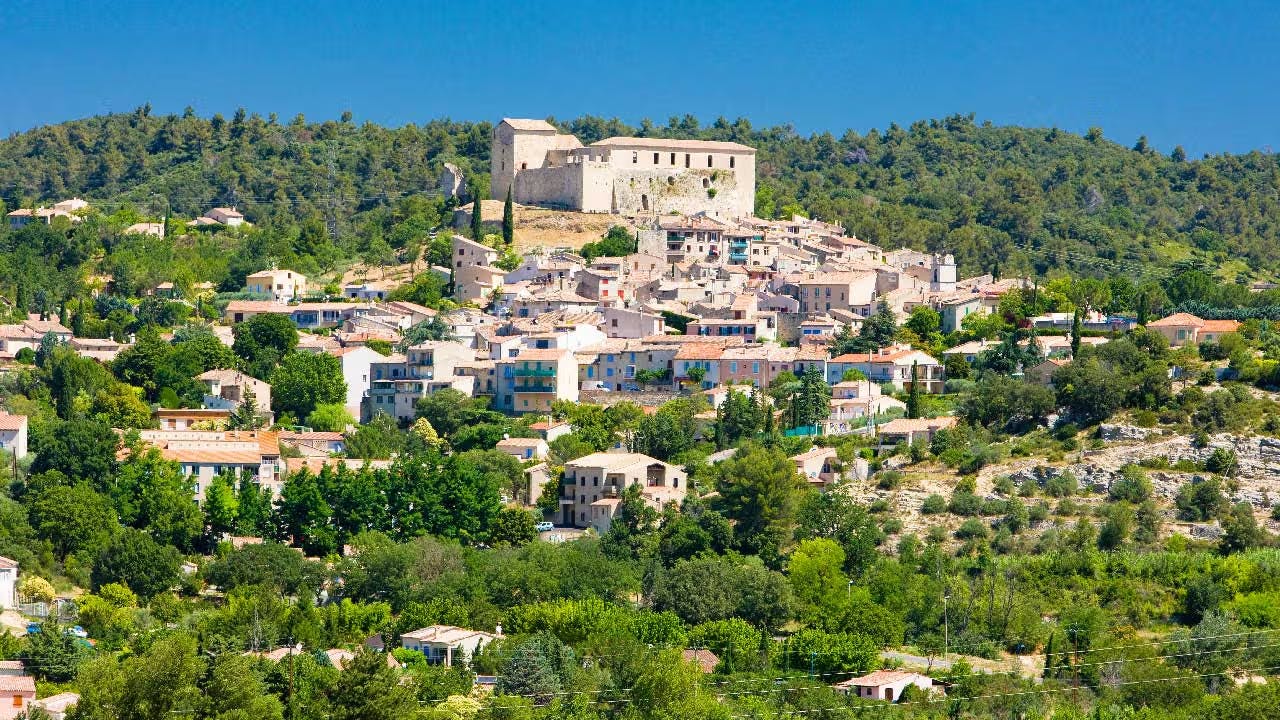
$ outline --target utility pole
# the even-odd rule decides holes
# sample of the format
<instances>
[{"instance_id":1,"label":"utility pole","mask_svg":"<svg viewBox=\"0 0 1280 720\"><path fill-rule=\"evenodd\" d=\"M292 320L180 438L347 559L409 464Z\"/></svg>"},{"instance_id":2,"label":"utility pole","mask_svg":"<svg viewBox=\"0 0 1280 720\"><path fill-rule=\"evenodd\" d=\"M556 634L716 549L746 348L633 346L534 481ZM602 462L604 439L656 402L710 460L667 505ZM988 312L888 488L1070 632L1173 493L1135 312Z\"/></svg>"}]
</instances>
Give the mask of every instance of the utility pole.
<instances>
[{"instance_id":1,"label":"utility pole","mask_svg":"<svg viewBox=\"0 0 1280 720\"><path fill-rule=\"evenodd\" d=\"M944 605L944 661L949 661L949 615L948 611L949 591L944 591L943 599Z\"/></svg>"}]
</instances>

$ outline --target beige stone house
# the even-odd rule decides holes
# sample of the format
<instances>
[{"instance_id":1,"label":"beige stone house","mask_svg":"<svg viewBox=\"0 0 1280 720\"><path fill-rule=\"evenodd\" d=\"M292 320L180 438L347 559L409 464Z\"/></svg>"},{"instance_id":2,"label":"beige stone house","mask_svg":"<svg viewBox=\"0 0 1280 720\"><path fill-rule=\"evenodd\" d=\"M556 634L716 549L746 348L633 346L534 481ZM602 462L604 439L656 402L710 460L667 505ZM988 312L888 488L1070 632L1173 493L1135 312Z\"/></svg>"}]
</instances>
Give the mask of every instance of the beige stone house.
<instances>
[{"instance_id":1,"label":"beige stone house","mask_svg":"<svg viewBox=\"0 0 1280 720\"><path fill-rule=\"evenodd\" d=\"M608 530L625 488L640 485L645 502L657 510L672 502L679 504L686 495L686 475L682 469L640 453L595 453L565 464L561 508L563 525L584 528L589 527L602 534Z\"/></svg>"}]
</instances>

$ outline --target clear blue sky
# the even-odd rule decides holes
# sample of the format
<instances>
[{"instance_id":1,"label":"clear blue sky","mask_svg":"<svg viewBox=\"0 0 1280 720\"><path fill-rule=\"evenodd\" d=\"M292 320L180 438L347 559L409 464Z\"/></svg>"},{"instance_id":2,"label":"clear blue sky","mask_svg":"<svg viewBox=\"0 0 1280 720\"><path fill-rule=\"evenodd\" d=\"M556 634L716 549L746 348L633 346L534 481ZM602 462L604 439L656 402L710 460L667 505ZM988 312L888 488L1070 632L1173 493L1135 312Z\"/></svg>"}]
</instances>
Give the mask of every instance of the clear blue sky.
<instances>
[{"instance_id":1,"label":"clear blue sky","mask_svg":"<svg viewBox=\"0 0 1280 720\"><path fill-rule=\"evenodd\" d=\"M639 2L506 2L267 0L190 3L175 0L59 1L3 0L0 4L1 55L10 80L0 110L0 136L46 123L151 104L157 113L179 112L189 104L203 115L250 111L325 120L350 109L358 119L396 125L446 116L471 120L592 114L663 123L671 115L748 117L756 126L790 122L802 133L878 127L967 111L1000 124L1055 126L1079 132L1098 124L1110 138L1130 145L1142 133L1164 151L1180 143L1193 155L1279 146L1280 2L914 2L899 0L831 2L650 0Z\"/></svg>"}]
</instances>

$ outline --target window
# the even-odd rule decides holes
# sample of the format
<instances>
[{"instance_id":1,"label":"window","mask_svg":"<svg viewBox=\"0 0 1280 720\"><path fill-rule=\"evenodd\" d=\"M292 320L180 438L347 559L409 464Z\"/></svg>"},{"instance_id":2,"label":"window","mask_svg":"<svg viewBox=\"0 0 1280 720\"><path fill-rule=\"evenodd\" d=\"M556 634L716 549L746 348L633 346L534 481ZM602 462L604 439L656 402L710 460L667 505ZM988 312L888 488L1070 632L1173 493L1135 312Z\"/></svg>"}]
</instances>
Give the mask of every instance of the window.
<instances>
[{"instance_id":1,"label":"window","mask_svg":"<svg viewBox=\"0 0 1280 720\"><path fill-rule=\"evenodd\" d=\"M708 154L707 159L707 167L709 168L713 167L713 156Z\"/></svg>"},{"instance_id":2,"label":"window","mask_svg":"<svg viewBox=\"0 0 1280 720\"><path fill-rule=\"evenodd\" d=\"M655 165L659 164L659 153L655 152L654 154L653 152L653 164Z\"/></svg>"},{"instance_id":3,"label":"window","mask_svg":"<svg viewBox=\"0 0 1280 720\"><path fill-rule=\"evenodd\" d=\"M633 164L638 164L638 152L634 151L633 150L632 159Z\"/></svg>"},{"instance_id":4,"label":"window","mask_svg":"<svg viewBox=\"0 0 1280 720\"><path fill-rule=\"evenodd\" d=\"M735 167L735 158L731 156L729 159L729 166L731 169Z\"/></svg>"},{"instance_id":5,"label":"window","mask_svg":"<svg viewBox=\"0 0 1280 720\"><path fill-rule=\"evenodd\" d=\"M691 164L691 154L686 153L685 156L685 168L689 168Z\"/></svg>"},{"instance_id":6,"label":"window","mask_svg":"<svg viewBox=\"0 0 1280 720\"><path fill-rule=\"evenodd\" d=\"M736 361L730 361L730 373L738 373L738 365Z\"/></svg>"},{"instance_id":7,"label":"window","mask_svg":"<svg viewBox=\"0 0 1280 720\"><path fill-rule=\"evenodd\" d=\"M754 374L758 374L760 370L759 363L757 362L753 362L752 365L752 373Z\"/></svg>"},{"instance_id":8,"label":"window","mask_svg":"<svg viewBox=\"0 0 1280 720\"><path fill-rule=\"evenodd\" d=\"M613 318L611 321L611 326L616 328L617 326L618 328L618 322L617 318Z\"/></svg>"},{"instance_id":9,"label":"window","mask_svg":"<svg viewBox=\"0 0 1280 720\"><path fill-rule=\"evenodd\" d=\"M522 162L521 165L521 169L523 170L527 169L527 163Z\"/></svg>"}]
</instances>

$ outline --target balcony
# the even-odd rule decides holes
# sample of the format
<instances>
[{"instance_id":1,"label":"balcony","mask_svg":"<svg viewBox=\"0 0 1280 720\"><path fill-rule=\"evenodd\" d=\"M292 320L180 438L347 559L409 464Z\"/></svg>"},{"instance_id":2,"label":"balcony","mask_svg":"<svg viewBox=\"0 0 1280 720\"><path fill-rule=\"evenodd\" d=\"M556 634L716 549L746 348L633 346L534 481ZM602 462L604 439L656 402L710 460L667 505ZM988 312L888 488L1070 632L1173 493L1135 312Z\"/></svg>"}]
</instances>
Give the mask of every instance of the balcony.
<instances>
[{"instance_id":1,"label":"balcony","mask_svg":"<svg viewBox=\"0 0 1280 720\"><path fill-rule=\"evenodd\" d=\"M511 375L518 377L555 377L557 371L553 368L530 368L514 367Z\"/></svg>"},{"instance_id":2,"label":"balcony","mask_svg":"<svg viewBox=\"0 0 1280 720\"><path fill-rule=\"evenodd\" d=\"M530 384L528 385L516 385L514 388L514 393L519 394L523 393L528 394L553 394L557 391L554 385L540 384Z\"/></svg>"}]
</instances>

